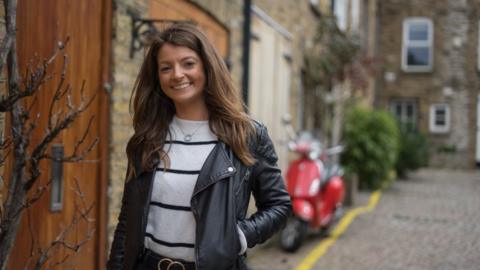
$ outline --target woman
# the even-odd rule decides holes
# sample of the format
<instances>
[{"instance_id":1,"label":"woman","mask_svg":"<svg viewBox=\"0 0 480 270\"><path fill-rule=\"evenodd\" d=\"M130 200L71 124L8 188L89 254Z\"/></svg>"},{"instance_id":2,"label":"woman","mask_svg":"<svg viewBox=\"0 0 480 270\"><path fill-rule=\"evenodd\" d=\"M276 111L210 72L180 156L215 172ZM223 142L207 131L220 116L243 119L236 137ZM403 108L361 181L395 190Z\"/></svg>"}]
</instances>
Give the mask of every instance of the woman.
<instances>
[{"instance_id":1,"label":"woman","mask_svg":"<svg viewBox=\"0 0 480 270\"><path fill-rule=\"evenodd\" d=\"M266 240L282 227L291 211L290 198L285 189L281 173L276 164L277 158L271 141L264 126L246 115L223 60L203 33L191 23L174 23L153 38L136 81L132 97L134 134L128 142L127 151L129 165L120 214L107 269L247 269L244 259L246 249ZM253 192L258 211L247 219L246 215L249 198Z\"/></svg>"}]
</instances>

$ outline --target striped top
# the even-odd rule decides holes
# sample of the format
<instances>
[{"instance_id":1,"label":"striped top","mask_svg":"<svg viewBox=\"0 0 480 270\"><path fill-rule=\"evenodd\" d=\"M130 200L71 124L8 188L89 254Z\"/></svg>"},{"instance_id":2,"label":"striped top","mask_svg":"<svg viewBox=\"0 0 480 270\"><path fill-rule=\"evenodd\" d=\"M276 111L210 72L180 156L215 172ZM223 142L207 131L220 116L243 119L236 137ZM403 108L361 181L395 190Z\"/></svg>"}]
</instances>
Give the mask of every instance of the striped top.
<instances>
[{"instance_id":1,"label":"striped top","mask_svg":"<svg viewBox=\"0 0 480 270\"><path fill-rule=\"evenodd\" d=\"M172 138L168 137L164 147L170 159L170 168L164 168L164 164L160 163L155 174L146 230L145 247L163 256L195 262L194 250L196 223L191 209L190 202L199 173L207 157L217 142L217 137L209 130L208 121L194 121L184 120L174 117L170 129ZM193 134L190 141L185 141L185 136Z\"/></svg>"}]
</instances>

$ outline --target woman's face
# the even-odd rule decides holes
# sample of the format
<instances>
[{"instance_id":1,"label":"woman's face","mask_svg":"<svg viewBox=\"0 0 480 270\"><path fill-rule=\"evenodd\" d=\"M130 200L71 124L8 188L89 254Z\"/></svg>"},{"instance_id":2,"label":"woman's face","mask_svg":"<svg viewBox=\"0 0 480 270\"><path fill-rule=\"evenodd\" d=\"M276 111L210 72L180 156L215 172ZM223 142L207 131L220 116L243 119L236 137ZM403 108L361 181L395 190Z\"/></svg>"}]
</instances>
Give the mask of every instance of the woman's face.
<instances>
[{"instance_id":1,"label":"woman's face","mask_svg":"<svg viewBox=\"0 0 480 270\"><path fill-rule=\"evenodd\" d=\"M180 106L191 105L195 106L200 104L204 104L204 98L203 93L206 82L206 78L203 63L199 56L195 51L183 46L177 46L167 43L165 43L160 49L158 56L158 73L161 89L168 97L172 99L176 107Z\"/></svg>"}]
</instances>

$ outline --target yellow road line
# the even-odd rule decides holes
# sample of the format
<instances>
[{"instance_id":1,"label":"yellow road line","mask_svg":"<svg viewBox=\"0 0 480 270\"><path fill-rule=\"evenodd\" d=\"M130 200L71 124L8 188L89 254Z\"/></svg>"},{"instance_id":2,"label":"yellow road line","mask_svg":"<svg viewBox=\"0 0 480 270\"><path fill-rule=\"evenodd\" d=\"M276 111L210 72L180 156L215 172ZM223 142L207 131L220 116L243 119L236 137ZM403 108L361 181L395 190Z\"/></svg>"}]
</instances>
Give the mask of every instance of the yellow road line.
<instances>
[{"instance_id":1,"label":"yellow road line","mask_svg":"<svg viewBox=\"0 0 480 270\"><path fill-rule=\"evenodd\" d=\"M329 237L321 241L319 245L308 254L305 258L294 270L310 270L315 263L327 252L331 245L333 245L340 235L341 236L355 218L359 215L368 212L372 211L376 206L379 200L381 195L381 191L374 191L370 197L368 205L363 207L356 208L350 211L342 218Z\"/></svg>"}]
</instances>

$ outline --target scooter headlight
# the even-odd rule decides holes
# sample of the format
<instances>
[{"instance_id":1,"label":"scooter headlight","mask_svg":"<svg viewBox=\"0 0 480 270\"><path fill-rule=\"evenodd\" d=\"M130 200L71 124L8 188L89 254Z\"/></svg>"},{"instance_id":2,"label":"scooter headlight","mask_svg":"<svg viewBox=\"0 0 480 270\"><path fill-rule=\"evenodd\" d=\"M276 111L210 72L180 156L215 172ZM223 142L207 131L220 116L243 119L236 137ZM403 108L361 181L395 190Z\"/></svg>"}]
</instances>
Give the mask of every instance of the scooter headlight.
<instances>
[{"instance_id":1,"label":"scooter headlight","mask_svg":"<svg viewBox=\"0 0 480 270\"><path fill-rule=\"evenodd\" d=\"M321 183L320 179L317 178L313 180L311 185L309 189L309 195L311 196L315 196L318 192L320 187L320 183Z\"/></svg>"}]
</instances>

